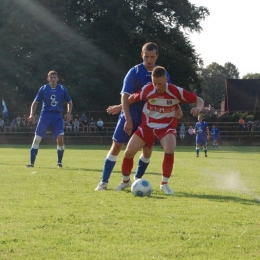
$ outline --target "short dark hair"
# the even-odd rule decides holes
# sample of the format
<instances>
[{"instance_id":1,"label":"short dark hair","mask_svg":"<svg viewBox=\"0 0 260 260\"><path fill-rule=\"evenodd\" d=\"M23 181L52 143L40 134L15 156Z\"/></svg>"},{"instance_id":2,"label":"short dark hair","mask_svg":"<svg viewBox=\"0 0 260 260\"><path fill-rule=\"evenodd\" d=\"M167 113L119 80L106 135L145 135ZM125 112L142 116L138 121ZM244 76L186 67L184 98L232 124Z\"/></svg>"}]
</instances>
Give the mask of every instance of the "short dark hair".
<instances>
[{"instance_id":1,"label":"short dark hair","mask_svg":"<svg viewBox=\"0 0 260 260\"><path fill-rule=\"evenodd\" d=\"M52 70L50 71L49 71L47 75L48 75L48 77L52 75L56 75L58 78L58 73L56 71Z\"/></svg>"},{"instance_id":2,"label":"short dark hair","mask_svg":"<svg viewBox=\"0 0 260 260\"><path fill-rule=\"evenodd\" d=\"M153 70L152 73L152 77L158 78L161 77L166 76L166 71L164 67L160 66L156 66Z\"/></svg>"},{"instance_id":3,"label":"short dark hair","mask_svg":"<svg viewBox=\"0 0 260 260\"><path fill-rule=\"evenodd\" d=\"M156 50L156 53L160 52L159 51L157 44L152 42L147 42L147 43L143 45L142 50L142 52L147 51L151 51Z\"/></svg>"}]
</instances>

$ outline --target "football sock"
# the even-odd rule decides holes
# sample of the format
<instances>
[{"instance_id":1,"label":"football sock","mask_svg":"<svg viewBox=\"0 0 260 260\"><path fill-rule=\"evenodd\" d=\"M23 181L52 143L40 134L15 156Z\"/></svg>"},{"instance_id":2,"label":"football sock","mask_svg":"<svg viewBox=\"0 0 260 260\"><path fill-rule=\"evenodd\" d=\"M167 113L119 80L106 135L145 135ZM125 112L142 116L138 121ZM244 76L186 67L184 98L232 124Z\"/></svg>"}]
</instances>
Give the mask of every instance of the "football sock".
<instances>
[{"instance_id":1,"label":"football sock","mask_svg":"<svg viewBox=\"0 0 260 260\"><path fill-rule=\"evenodd\" d=\"M146 158L141 154L140 158L139 156L138 166L136 170L135 177L138 178L142 178L142 177L144 174L150 162L150 158Z\"/></svg>"},{"instance_id":2,"label":"football sock","mask_svg":"<svg viewBox=\"0 0 260 260\"><path fill-rule=\"evenodd\" d=\"M123 159L122 168L122 173L124 181L125 181L124 177L126 176L128 177L131 173L131 171L133 167L133 163L134 159L133 158L129 159L128 159L124 157Z\"/></svg>"},{"instance_id":3,"label":"football sock","mask_svg":"<svg viewBox=\"0 0 260 260\"><path fill-rule=\"evenodd\" d=\"M163 184L167 184L169 179L169 178L162 176L162 180L161 182L162 186Z\"/></svg>"},{"instance_id":4,"label":"football sock","mask_svg":"<svg viewBox=\"0 0 260 260\"><path fill-rule=\"evenodd\" d=\"M108 181L112 172L113 169L116 163L117 157L118 156L114 156L109 153L108 154L104 162L104 165L102 175L102 182L108 183Z\"/></svg>"},{"instance_id":5,"label":"football sock","mask_svg":"<svg viewBox=\"0 0 260 260\"><path fill-rule=\"evenodd\" d=\"M58 159L58 163L62 163L62 160L64 152L64 146L57 146L57 153Z\"/></svg>"},{"instance_id":6,"label":"football sock","mask_svg":"<svg viewBox=\"0 0 260 260\"><path fill-rule=\"evenodd\" d=\"M207 153L207 149L204 149L205 156Z\"/></svg>"},{"instance_id":7,"label":"football sock","mask_svg":"<svg viewBox=\"0 0 260 260\"><path fill-rule=\"evenodd\" d=\"M196 155L199 155L200 148L196 148Z\"/></svg>"},{"instance_id":8,"label":"football sock","mask_svg":"<svg viewBox=\"0 0 260 260\"><path fill-rule=\"evenodd\" d=\"M32 148L30 150L30 164L33 165L34 165L36 158L36 157L38 153L38 149Z\"/></svg>"},{"instance_id":9,"label":"football sock","mask_svg":"<svg viewBox=\"0 0 260 260\"><path fill-rule=\"evenodd\" d=\"M171 175L173 167L174 161L174 154L166 154L165 152L164 157L164 158L162 166L162 173L163 177L169 178Z\"/></svg>"}]
</instances>

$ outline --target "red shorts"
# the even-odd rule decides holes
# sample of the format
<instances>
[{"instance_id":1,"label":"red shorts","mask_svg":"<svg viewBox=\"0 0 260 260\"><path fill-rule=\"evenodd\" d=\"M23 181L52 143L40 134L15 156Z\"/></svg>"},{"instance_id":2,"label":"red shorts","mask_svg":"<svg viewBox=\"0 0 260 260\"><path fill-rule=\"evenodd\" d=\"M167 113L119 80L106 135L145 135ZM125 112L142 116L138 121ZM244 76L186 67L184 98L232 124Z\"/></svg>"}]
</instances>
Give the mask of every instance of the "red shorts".
<instances>
[{"instance_id":1,"label":"red shorts","mask_svg":"<svg viewBox=\"0 0 260 260\"><path fill-rule=\"evenodd\" d=\"M161 140L162 138L168 134L174 134L172 135L176 136L176 129L171 126L161 129L155 129L151 128L146 125L140 125L134 134L135 134L141 138L149 147L153 146L153 145L156 140L157 139Z\"/></svg>"}]
</instances>

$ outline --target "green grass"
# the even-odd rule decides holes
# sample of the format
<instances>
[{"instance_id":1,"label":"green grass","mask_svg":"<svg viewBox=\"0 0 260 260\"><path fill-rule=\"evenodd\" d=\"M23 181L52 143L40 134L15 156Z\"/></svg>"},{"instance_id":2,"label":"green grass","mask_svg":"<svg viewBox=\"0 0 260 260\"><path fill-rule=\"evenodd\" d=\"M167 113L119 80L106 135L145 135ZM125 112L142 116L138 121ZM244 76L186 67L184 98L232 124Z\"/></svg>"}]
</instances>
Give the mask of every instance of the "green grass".
<instances>
[{"instance_id":1,"label":"green grass","mask_svg":"<svg viewBox=\"0 0 260 260\"><path fill-rule=\"evenodd\" d=\"M64 168L56 169L56 153L55 146L41 146L39 152L35 167L31 169L24 168L29 159L29 145L27 146L1 146L0 154L0 259L8 260L65 259L157 259L260 259L260 184L259 147L223 147L218 151L208 151L208 159L201 154L200 158L195 158L195 147L177 147L175 154L175 165L169 184L176 193L172 196L165 196L159 188L163 151L156 145L145 178L149 180L154 188L150 198L134 197L129 190L118 192L114 191L121 179L120 171L123 152L121 153L109 183L109 190L98 192L94 190L100 180L104 159L109 148L108 146L67 146L63 162Z\"/></svg>"}]
</instances>

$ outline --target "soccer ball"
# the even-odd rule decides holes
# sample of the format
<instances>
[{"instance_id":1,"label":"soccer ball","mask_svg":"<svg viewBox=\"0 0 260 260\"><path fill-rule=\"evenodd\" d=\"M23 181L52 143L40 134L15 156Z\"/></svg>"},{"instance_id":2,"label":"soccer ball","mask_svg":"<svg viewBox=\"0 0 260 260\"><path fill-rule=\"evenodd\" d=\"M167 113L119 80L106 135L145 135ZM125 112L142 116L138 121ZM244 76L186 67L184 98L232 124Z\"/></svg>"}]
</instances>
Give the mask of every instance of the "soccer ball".
<instances>
[{"instance_id":1,"label":"soccer ball","mask_svg":"<svg viewBox=\"0 0 260 260\"><path fill-rule=\"evenodd\" d=\"M152 192L152 187L149 181L148 181L144 179L139 179L135 181L134 181L132 185L131 186L131 191L133 194L133 195L142 197L146 196L150 196Z\"/></svg>"}]
</instances>

